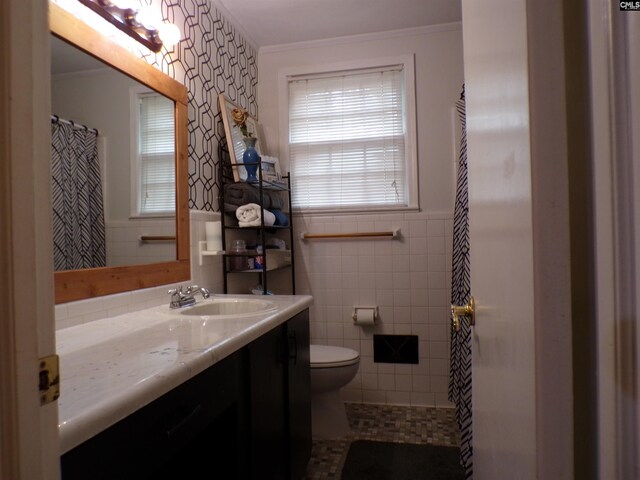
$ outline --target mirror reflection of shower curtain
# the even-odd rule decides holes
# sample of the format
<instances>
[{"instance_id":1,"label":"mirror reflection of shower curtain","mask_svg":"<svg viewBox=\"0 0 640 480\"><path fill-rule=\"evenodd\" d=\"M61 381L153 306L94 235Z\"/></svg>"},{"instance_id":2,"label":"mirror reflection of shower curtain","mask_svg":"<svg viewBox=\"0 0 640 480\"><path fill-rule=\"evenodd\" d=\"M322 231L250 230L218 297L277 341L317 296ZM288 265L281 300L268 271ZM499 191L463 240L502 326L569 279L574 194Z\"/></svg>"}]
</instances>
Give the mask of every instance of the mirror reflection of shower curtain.
<instances>
[{"instance_id":1,"label":"mirror reflection of shower curtain","mask_svg":"<svg viewBox=\"0 0 640 480\"><path fill-rule=\"evenodd\" d=\"M52 117L52 195L53 217L54 267L55 271L100 267L106 266L105 232L102 189L97 147L97 131Z\"/></svg>"},{"instance_id":2,"label":"mirror reflection of shower curtain","mask_svg":"<svg viewBox=\"0 0 640 480\"><path fill-rule=\"evenodd\" d=\"M461 127L461 135L457 174L457 183L454 216L453 246L452 255L452 282L451 305L466 305L470 298L469 222L468 201L466 126L465 92L464 84L460 98L456 103L456 107ZM449 400L456 404L456 419L461 432L461 455L460 462L465 471L465 479L471 479L473 475L472 466L472 421L471 332L471 328L468 321L463 317L459 332L451 326L451 353L449 393Z\"/></svg>"}]
</instances>

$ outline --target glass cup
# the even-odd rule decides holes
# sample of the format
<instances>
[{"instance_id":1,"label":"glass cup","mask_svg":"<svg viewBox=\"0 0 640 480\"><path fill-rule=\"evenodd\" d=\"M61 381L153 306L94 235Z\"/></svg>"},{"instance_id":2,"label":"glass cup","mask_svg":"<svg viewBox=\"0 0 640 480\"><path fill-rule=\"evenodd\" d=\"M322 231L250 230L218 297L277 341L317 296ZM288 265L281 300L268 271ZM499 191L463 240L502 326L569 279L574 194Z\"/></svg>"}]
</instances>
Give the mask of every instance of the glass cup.
<instances>
[{"instance_id":1,"label":"glass cup","mask_svg":"<svg viewBox=\"0 0 640 480\"><path fill-rule=\"evenodd\" d=\"M229 269L234 271L247 269L248 256L237 255L246 252L246 242L240 239L238 240L233 240L232 243L230 253L234 254L229 259Z\"/></svg>"}]
</instances>

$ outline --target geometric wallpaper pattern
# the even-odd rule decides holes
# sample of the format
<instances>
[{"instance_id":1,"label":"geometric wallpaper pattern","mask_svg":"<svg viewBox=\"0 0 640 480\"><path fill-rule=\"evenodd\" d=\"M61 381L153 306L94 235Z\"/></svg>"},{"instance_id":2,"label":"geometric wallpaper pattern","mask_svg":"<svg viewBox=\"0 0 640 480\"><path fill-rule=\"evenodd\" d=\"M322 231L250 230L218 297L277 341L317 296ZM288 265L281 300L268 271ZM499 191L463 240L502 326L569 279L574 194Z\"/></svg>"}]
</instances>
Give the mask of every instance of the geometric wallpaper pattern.
<instances>
[{"instance_id":1,"label":"geometric wallpaper pattern","mask_svg":"<svg viewBox=\"0 0 640 480\"><path fill-rule=\"evenodd\" d=\"M147 56L147 60L186 86L189 92L189 192L191 209L218 211L217 198L219 185L217 177L218 168L218 143L225 137L218 104L218 94L222 93L247 110L256 118L258 114L256 93L258 77L256 52L208 0L162 0L161 5L162 18L178 26L182 33L181 42L169 50L163 49L159 54ZM153 4L143 0L140 4Z\"/></svg>"},{"instance_id":2,"label":"geometric wallpaper pattern","mask_svg":"<svg viewBox=\"0 0 640 480\"><path fill-rule=\"evenodd\" d=\"M189 92L188 125L189 155L189 208L218 212L217 197L219 185L217 177L218 155L218 143L225 137L218 105L218 94L223 93L234 102L247 110L254 118L258 119L258 109L256 96L258 77L256 51L219 12L209 0L138 0L141 7L148 6L161 13L163 20L169 21L178 27L182 33L180 43L168 49L164 47L158 54L151 52L114 27L108 34L114 37L126 48L186 86ZM78 2L71 2L78 6L66 7L68 0L52 0L66 9L82 9L82 16L93 15L107 28L112 28L109 24Z\"/></svg>"}]
</instances>

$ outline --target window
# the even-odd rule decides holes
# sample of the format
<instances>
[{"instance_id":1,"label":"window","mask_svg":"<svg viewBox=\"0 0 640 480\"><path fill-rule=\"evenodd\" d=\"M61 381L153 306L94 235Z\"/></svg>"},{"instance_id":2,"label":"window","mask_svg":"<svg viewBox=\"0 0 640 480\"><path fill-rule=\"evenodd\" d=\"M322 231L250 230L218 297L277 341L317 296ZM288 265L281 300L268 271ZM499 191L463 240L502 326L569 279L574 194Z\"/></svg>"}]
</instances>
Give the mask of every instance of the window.
<instances>
[{"instance_id":1,"label":"window","mask_svg":"<svg viewBox=\"0 0 640 480\"><path fill-rule=\"evenodd\" d=\"M304 209L332 210L386 209L415 207L415 181L408 180L415 172L414 122L408 111L415 112L413 105L408 106L408 76L412 82L413 70L407 71L406 64L314 75L287 76L289 111L289 156L291 173L294 180L292 200L294 207Z\"/></svg>"},{"instance_id":2,"label":"window","mask_svg":"<svg viewBox=\"0 0 640 480\"><path fill-rule=\"evenodd\" d=\"M137 202L137 215L147 216L152 215L158 216L175 213L175 140L174 105L172 101L155 92L136 93L137 105L137 179L135 183Z\"/></svg>"}]
</instances>

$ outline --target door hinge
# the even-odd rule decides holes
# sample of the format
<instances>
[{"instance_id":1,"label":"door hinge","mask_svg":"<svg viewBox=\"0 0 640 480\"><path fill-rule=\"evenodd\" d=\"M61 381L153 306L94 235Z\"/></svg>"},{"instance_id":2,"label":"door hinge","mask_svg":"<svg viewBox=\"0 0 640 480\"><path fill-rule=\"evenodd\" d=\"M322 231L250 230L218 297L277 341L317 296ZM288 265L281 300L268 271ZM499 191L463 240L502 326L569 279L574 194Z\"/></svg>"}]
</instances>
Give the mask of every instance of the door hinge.
<instances>
[{"instance_id":1,"label":"door hinge","mask_svg":"<svg viewBox=\"0 0 640 480\"><path fill-rule=\"evenodd\" d=\"M59 358L58 355L51 355L39 359L39 381L38 381L41 406L55 401L60 396Z\"/></svg>"}]
</instances>

